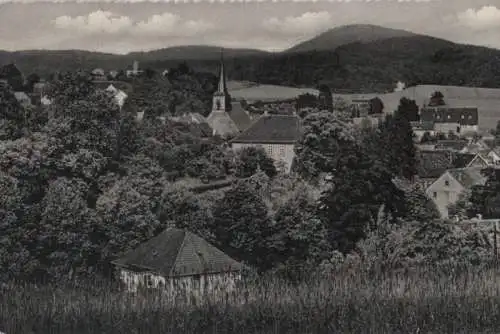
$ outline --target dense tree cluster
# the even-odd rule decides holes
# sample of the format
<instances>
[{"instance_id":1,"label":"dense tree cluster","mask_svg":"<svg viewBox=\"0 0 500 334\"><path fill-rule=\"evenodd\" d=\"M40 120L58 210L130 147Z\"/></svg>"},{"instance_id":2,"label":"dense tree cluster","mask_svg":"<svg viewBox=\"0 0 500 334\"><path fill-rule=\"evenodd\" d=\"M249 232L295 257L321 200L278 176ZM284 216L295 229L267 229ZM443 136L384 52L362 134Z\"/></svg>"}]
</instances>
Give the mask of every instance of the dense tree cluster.
<instances>
[{"instance_id":1,"label":"dense tree cluster","mask_svg":"<svg viewBox=\"0 0 500 334\"><path fill-rule=\"evenodd\" d=\"M350 123L346 105L340 101L331 101L333 108L311 113L303 119L303 133L296 147L295 175L281 175L263 149L251 148L233 152L221 138L203 136L195 125L169 119L185 111L201 111L205 92L211 80L199 81L201 76L183 65L164 76L151 75L131 81L135 93L123 108L119 108L110 94L100 89L83 73L57 75L51 84L53 104L40 112L20 107L8 87L1 87L0 95L0 199L0 278L57 279L106 273L111 260L170 226L189 229L207 239L232 256L262 271L279 268L312 268L331 257L333 250L348 253L356 249L356 245L378 227L380 211L390 216L395 221L436 219L435 210L420 193L404 191L394 182L395 178L412 179L415 158L409 117L404 100L396 113L378 128L360 130ZM220 179L231 181L226 188L197 194L195 190L203 183ZM145 112L141 122L136 119L137 112ZM488 206L495 198L484 201Z\"/></svg>"}]
</instances>

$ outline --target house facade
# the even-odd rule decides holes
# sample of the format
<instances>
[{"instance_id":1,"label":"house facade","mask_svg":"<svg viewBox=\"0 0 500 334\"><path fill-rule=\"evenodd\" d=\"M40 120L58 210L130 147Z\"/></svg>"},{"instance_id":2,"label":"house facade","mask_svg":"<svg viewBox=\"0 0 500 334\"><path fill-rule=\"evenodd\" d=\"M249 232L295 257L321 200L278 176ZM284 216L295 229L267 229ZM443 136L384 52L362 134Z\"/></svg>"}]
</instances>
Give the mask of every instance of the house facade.
<instances>
[{"instance_id":1,"label":"house facade","mask_svg":"<svg viewBox=\"0 0 500 334\"><path fill-rule=\"evenodd\" d=\"M150 289L160 289L170 293L179 293L200 296L206 293L214 293L218 291L227 291L235 288L237 283L241 278L242 265L200 237L186 230L170 228L153 238L140 245L135 249L128 252L122 257L112 262L116 269L118 278L124 285L127 291L134 292L141 288Z\"/></svg>"},{"instance_id":2,"label":"house facade","mask_svg":"<svg viewBox=\"0 0 500 334\"><path fill-rule=\"evenodd\" d=\"M224 136L235 135L247 129L252 122L250 115L242 107L240 103L236 102L232 102L227 88L224 64L221 58L219 81L217 90L213 96L212 110L207 118L207 122L212 129L214 135Z\"/></svg>"},{"instance_id":3,"label":"house facade","mask_svg":"<svg viewBox=\"0 0 500 334\"><path fill-rule=\"evenodd\" d=\"M478 108L472 107L450 107L446 106L430 107L428 106L421 109L420 114L420 122L429 122L434 124L434 131L447 134L447 133L452 132L458 135L478 131L479 117Z\"/></svg>"},{"instance_id":4,"label":"house facade","mask_svg":"<svg viewBox=\"0 0 500 334\"><path fill-rule=\"evenodd\" d=\"M231 146L234 151L249 147L260 147L264 149L269 157L273 159L278 169L284 173L290 173L295 156L295 152L294 148L297 141L300 137L300 119L295 115L263 115L257 120L246 130L232 140L231 141Z\"/></svg>"},{"instance_id":5,"label":"house facade","mask_svg":"<svg viewBox=\"0 0 500 334\"><path fill-rule=\"evenodd\" d=\"M443 219L449 218L449 213L448 209L450 205L456 203L459 198L459 195L465 190L477 185L483 185L487 179L481 174L481 168L466 168L450 169L445 172L434 182L426 189L426 193L433 201L436 205Z\"/></svg>"}]
</instances>

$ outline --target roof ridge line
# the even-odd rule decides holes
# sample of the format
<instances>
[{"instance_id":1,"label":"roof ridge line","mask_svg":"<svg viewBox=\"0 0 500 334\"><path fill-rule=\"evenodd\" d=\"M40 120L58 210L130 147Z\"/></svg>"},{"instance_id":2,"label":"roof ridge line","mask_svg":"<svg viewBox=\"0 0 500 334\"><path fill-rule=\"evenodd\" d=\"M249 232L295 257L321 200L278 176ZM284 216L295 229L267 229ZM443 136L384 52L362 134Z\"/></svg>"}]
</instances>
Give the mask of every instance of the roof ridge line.
<instances>
[{"instance_id":1,"label":"roof ridge line","mask_svg":"<svg viewBox=\"0 0 500 334\"><path fill-rule=\"evenodd\" d=\"M191 239L193 246L193 247L195 250L197 259L200 264L200 266L204 272L206 269L206 267L205 267L203 262L202 262L200 254L201 254L201 250L196 246L198 246L196 242L194 242L194 238L195 240L197 236L189 232L187 232L189 235Z\"/></svg>"},{"instance_id":2,"label":"roof ridge line","mask_svg":"<svg viewBox=\"0 0 500 334\"><path fill-rule=\"evenodd\" d=\"M183 234L183 239L181 244L179 248L176 256L171 269L170 270L170 276L173 276L172 272L176 266L176 264L178 260L179 255L185 244L186 236L186 231L185 229L181 229L181 230Z\"/></svg>"}]
</instances>

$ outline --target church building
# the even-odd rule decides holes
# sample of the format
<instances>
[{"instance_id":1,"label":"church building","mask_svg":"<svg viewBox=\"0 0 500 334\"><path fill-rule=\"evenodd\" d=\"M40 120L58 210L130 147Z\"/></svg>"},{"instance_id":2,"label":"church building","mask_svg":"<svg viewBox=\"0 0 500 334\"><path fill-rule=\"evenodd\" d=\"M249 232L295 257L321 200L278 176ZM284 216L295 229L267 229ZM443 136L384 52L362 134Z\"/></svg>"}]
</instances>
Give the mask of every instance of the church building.
<instances>
[{"instance_id":1,"label":"church building","mask_svg":"<svg viewBox=\"0 0 500 334\"><path fill-rule=\"evenodd\" d=\"M224 64L221 56L219 80L217 91L213 95L212 111L207 118L207 122L212 129L214 135L226 136L229 135L235 135L247 129L252 122L251 118L246 110L245 111L239 102L232 102L229 94L227 88Z\"/></svg>"}]
</instances>

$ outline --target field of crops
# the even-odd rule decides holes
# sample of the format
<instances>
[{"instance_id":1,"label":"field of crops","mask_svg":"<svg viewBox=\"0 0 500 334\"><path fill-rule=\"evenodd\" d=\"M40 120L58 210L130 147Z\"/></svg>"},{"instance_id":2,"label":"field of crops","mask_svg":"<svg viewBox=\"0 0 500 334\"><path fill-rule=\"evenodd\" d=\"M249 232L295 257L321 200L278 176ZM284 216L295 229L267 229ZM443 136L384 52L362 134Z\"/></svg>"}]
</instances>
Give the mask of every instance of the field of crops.
<instances>
[{"instance_id":1,"label":"field of crops","mask_svg":"<svg viewBox=\"0 0 500 334\"><path fill-rule=\"evenodd\" d=\"M268 278L244 284L237 292L221 296L206 296L203 301L194 302L189 295L175 298L150 292L137 295L116 291L108 286L92 284L77 287L35 286L20 286L0 292L0 330L8 334L21 333L70 333L74 334L99 333L270 333L474 333L495 333L500 327L500 270L470 268L421 269L413 272L387 273L350 272L324 277L310 277L302 283L293 285L273 278Z\"/></svg>"}]
</instances>

